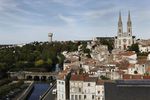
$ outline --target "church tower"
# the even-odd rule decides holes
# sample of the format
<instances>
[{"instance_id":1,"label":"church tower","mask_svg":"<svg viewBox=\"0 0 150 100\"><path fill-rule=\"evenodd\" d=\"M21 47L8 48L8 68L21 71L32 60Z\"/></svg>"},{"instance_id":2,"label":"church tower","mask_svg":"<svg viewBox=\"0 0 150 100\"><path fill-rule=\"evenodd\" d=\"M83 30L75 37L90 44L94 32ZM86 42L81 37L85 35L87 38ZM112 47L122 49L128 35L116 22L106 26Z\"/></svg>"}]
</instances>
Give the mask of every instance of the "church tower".
<instances>
[{"instance_id":1,"label":"church tower","mask_svg":"<svg viewBox=\"0 0 150 100\"><path fill-rule=\"evenodd\" d=\"M122 36L121 35L123 32L123 26L121 16L121 12L119 12L119 16L118 27L118 36Z\"/></svg>"},{"instance_id":2,"label":"church tower","mask_svg":"<svg viewBox=\"0 0 150 100\"><path fill-rule=\"evenodd\" d=\"M128 15L127 28L127 32L129 35L130 37L132 34L132 24L130 16L130 12L129 10Z\"/></svg>"}]
</instances>

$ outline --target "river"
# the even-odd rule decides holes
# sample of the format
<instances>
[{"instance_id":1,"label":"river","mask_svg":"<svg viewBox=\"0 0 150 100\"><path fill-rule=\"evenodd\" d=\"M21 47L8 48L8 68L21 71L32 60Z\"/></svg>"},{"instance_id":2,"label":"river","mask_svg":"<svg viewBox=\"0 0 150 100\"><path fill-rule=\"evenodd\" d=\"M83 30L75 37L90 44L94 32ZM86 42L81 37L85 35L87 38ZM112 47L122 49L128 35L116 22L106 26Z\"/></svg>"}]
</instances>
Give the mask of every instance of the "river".
<instances>
[{"instance_id":1,"label":"river","mask_svg":"<svg viewBox=\"0 0 150 100\"><path fill-rule=\"evenodd\" d=\"M50 85L47 83L41 82L36 83L34 84L34 88L31 94L28 99L29 100L39 100L39 97L48 89Z\"/></svg>"}]
</instances>

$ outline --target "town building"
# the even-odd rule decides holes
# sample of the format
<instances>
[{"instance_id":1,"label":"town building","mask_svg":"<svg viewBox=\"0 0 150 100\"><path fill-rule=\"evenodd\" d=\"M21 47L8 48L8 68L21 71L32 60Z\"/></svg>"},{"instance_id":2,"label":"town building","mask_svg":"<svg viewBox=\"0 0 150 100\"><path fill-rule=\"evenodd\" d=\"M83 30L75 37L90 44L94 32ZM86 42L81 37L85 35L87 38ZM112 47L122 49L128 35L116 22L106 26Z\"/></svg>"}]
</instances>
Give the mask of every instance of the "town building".
<instances>
[{"instance_id":1,"label":"town building","mask_svg":"<svg viewBox=\"0 0 150 100\"><path fill-rule=\"evenodd\" d=\"M82 75L77 74L73 74L71 77L70 82L70 100L104 100L104 80L101 80L96 77L91 77L87 74L80 74Z\"/></svg>"},{"instance_id":2,"label":"town building","mask_svg":"<svg viewBox=\"0 0 150 100\"><path fill-rule=\"evenodd\" d=\"M136 41L138 42L139 51L142 53L146 53L150 52L150 39L146 40L141 39L141 40Z\"/></svg>"},{"instance_id":3,"label":"town building","mask_svg":"<svg viewBox=\"0 0 150 100\"><path fill-rule=\"evenodd\" d=\"M57 88L56 86L57 90L57 100L68 100L69 98L69 79L70 73L67 69L58 74L57 83Z\"/></svg>"}]
</instances>

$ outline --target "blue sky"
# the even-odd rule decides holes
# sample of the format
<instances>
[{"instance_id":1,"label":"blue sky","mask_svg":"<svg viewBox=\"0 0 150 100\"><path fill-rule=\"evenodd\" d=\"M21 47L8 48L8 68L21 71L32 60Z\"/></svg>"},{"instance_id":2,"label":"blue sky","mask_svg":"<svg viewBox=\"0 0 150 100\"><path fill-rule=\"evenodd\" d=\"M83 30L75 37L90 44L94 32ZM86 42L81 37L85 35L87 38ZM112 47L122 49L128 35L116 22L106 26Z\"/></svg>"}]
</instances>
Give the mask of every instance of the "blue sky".
<instances>
[{"instance_id":1,"label":"blue sky","mask_svg":"<svg viewBox=\"0 0 150 100\"><path fill-rule=\"evenodd\" d=\"M27 43L35 41L48 41L48 36L49 31L54 33L54 40L83 40L90 39L96 36L100 37L103 36L116 36L117 31L118 14L121 10L124 29L126 32L126 24L127 20L128 10L130 10L133 27L133 34L140 38L150 38L150 33L149 29L150 23L150 0L0 0L0 44L19 43Z\"/></svg>"}]
</instances>

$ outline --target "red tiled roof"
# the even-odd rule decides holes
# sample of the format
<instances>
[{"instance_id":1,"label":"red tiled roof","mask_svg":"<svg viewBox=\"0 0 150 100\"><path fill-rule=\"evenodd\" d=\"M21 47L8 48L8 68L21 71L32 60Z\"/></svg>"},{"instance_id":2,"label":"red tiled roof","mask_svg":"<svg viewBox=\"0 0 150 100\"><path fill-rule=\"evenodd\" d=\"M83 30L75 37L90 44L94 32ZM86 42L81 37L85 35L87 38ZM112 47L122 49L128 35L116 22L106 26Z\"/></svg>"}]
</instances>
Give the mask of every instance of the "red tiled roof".
<instances>
[{"instance_id":1,"label":"red tiled roof","mask_svg":"<svg viewBox=\"0 0 150 100\"><path fill-rule=\"evenodd\" d=\"M136 54L135 52L131 51L127 51L125 52L121 52L117 55L127 56L130 56Z\"/></svg>"},{"instance_id":2,"label":"red tiled roof","mask_svg":"<svg viewBox=\"0 0 150 100\"><path fill-rule=\"evenodd\" d=\"M73 74L75 75L71 75L71 79L69 80L78 81L83 81L85 77L86 77L88 76L84 74L83 76L83 74L81 75Z\"/></svg>"},{"instance_id":3,"label":"red tiled roof","mask_svg":"<svg viewBox=\"0 0 150 100\"><path fill-rule=\"evenodd\" d=\"M142 76L143 75L132 75L132 79L143 79Z\"/></svg>"},{"instance_id":4,"label":"red tiled roof","mask_svg":"<svg viewBox=\"0 0 150 100\"><path fill-rule=\"evenodd\" d=\"M124 74L123 77L123 79L131 79L131 75L127 74Z\"/></svg>"},{"instance_id":5,"label":"red tiled roof","mask_svg":"<svg viewBox=\"0 0 150 100\"><path fill-rule=\"evenodd\" d=\"M147 59L138 59L137 65L138 64L145 64L147 61Z\"/></svg>"},{"instance_id":6,"label":"red tiled roof","mask_svg":"<svg viewBox=\"0 0 150 100\"><path fill-rule=\"evenodd\" d=\"M143 79L150 79L150 76L143 76Z\"/></svg>"},{"instance_id":7,"label":"red tiled roof","mask_svg":"<svg viewBox=\"0 0 150 100\"><path fill-rule=\"evenodd\" d=\"M99 80L101 79L97 80L96 84L99 85L104 85L105 82L112 82L112 80Z\"/></svg>"},{"instance_id":8,"label":"red tiled roof","mask_svg":"<svg viewBox=\"0 0 150 100\"><path fill-rule=\"evenodd\" d=\"M123 77L123 79L143 79L143 76L141 75L134 75L128 74L124 74Z\"/></svg>"}]
</instances>

